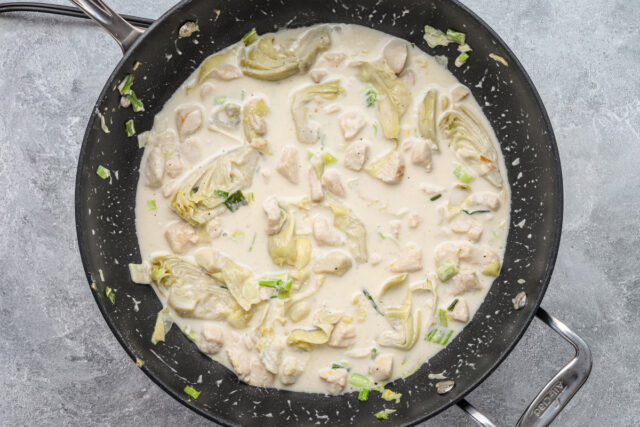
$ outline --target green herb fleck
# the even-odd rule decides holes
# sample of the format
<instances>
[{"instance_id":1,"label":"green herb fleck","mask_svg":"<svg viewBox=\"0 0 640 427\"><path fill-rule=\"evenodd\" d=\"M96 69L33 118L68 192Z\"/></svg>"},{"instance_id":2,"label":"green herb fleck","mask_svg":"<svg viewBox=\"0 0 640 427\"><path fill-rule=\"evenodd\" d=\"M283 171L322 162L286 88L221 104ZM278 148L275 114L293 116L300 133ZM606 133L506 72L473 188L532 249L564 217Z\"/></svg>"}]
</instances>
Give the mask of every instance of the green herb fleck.
<instances>
[{"instance_id":1,"label":"green herb fleck","mask_svg":"<svg viewBox=\"0 0 640 427\"><path fill-rule=\"evenodd\" d=\"M111 303L115 305L115 294L112 289L108 286L106 286L105 289L105 295L111 302Z\"/></svg>"},{"instance_id":2,"label":"green herb fleck","mask_svg":"<svg viewBox=\"0 0 640 427\"><path fill-rule=\"evenodd\" d=\"M373 107L378 98L378 93L373 86L369 85L367 85L365 91L365 95L366 103L367 107Z\"/></svg>"},{"instance_id":3,"label":"green herb fleck","mask_svg":"<svg viewBox=\"0 0 640 427\"><path fill-rule=\"evenodd\" d=\"M221 105L225 104L226 100L227 100L226 96L216 96L214 99L214 105Z\"/></svg>"},{"instance_id":4,"label":"green herb fleck","mask_svg":"<svg viewBox=\"0 0 640 427\"><path fill-rule=\"evenodd\" d=\"M362 388L364 389L361 389L358 395L358 400L363 401L367 401L370 393L370 389L366 388Z\"/></svg>"},{"instance_id":5,"label":"green herb fleck","mask_svg":"<svg viewBox=\"0 0 640 427\"><path fill-rule=\"evenodd\" d=\"M229 288L225 285L219 285L220 288L224 289L228 289Z\"/></svg>"},{"instance_id":6,"label":"green herb fleck","mask_svg":"<svg viewBox=\"0 0 640 427\"><path fill-rule=\"evenodd\" d=\"M136 112L144 111L144 106L142 101L138 98L133 90L130 90L130 93L126 97L130 100L133 111Z\"/></svg>"},{"instance_id":7,"label":"green herb fleck","mask_svg":"<svg viewBox=\"0 0 640 427\"><path fill-rule=\"evenodd\" d=\"M258 40L258 36L257 32L255 28L253 28L253 29L243 36L242 40L246 47L247 46L251 45L253 43Z\"/></svg>"},{"instance_id":8,"label":"green herb fleck","mask_svg":"<svg viewBox=\"0 0 640 427\"><path fill-rule=\"evenodd\" d=\"M96 173L100 178L104 179L108 179L110 176L110 170L106 168L101 165L99 165L97 169Z\"/></svg>"},{"instance_id":9,"label":"green herb fleck","mask_svg":"<svg viewBox=\"0 0 640 427\"><path fill-rule=\"evenodd\" d=\"M459 301L459 299L457 298L452 301L452 302L447 308L448 311L453 311L455 307Z\"/></svg>"},{"instance_id":10,"label":"green herb fleck","mask_svg":"<svg viewBox=\"0 0 640 427\"><path fill-rule=\"evenodd\" d=\"M136 132L133 119L131 119L125 123L126 131L128 137L130 137L134 136Z\"/></svg>"},{"instance_id":11,"label":"green herb fleck","mask_svg":"<svg viewBox=\"0 0 640 427\"><path fill-rule=\"evenodd\" d=\"M129 95L131 91L131 86L133 82L134 78L134 76L130 74L124 78L118 86L117 88L120 94L123 95Z\"/></svg>"},{"instance_id":12,"label":"green herb fleck","mask_svg":"<svg viewBox=\"0 0 640 427\"><path fill-rule=\"evenodd\" d=\"M471 215L483 213L489 213L490 211L491 210L484 209L480 209L472 210L462 209L463 212L469 215Z\"/></svg>"},{"instance_id":13,"label":"green herb fleck","mask_svg":"<svg viewBox=\"0 0 640 427\"><path fill-rule=\"evenodd\" d=\"M438 194L430 198L430 201L435 201L442 197L442 194Z\"/></svg>"},{"instance_id":14,"label":"green herb fleck","mask_svg":"<svg viewBox=\"0 0 640 427\"><path fill-rule=\"evenodd\" d=\"M238 189L236 192L228 196L228 197L224 202L225 206L232 212L237 211L240 207L248 204L248 203L242 192Z\"/></svg>"},{"instance_id":15,"label":"green herb fleck","mask_svg":"<svg viewBox=\"0 0 640 427\"><path fill-rule=\"evenodd\" d=\"M456 58L455 63L456 67L460 67L466 62L469 57L469 55L465 52L463 52Z\"/></svg>"},{"instance_id":16,"label":"green herb fleck","mask_svg":"<svg viewBox=\"0 0 640 427\"><path fill-rule=\"evenodd\" d=\"M366 298L369 300L373 307L379 314L384 316L373 298L367 289L363 288L362 291Z\"/></svg>"},{"instance_id":17,"label":"green herb fleck","mask_svg":"<svg viewBox=\"0 0 640 427\"><path fill-rule=\"evenodd\" d=\"M465 33L455 31L451 29L448 29L446 34L448 39L460 45L466 44L465 43Z\"/></svg>"},{"instance_id":18,"label":"green herb fleck","mask_svg":"<svg viewBox=\"0 0 640 427\"><path fill-rule=\"evenodd\" d=\"M193 387L187 385L184 389L185 394L186 393L195 399L197 399L201 393L193 388Z\"/></svg>"},{"instance_id":19,"label":"green herb fleck","mask_svg":"<svg viewBox=\"0 0 640 427\"><path fill-rule=\"evenodd\" d=\"M384 419L384 420L388 419L388 416L396 412L396 410L390 409L385 409L381 411L380 411L375 414L374 414L377 419Z\"/></svg>"},{"instance_id":20,"label":"green herb fleck","mask_svg":"<svg viewBox=\"0 0 640 427\"><path fill-rule=\"evenodd\" d=\"M372 348L371 353L371 358L372 360L376 358L377 356L378 350L376 348Z\"/></svg>"},{"instance_id":21,"label":"green herb fleck","mask_svg":"<svg viewBox=\"0 0 640 427\"><path fill-rule=\"evenodd\" d=\"M454 169L453 174L462 182L466 184L472 183L473 179L474 179L472 175L471 175L460 166L458 166L458 167Z\"/></svg>"},{"instance_id":22,"label":"green herb fleck","mask_svg":"<svg viewBox=\"0 0 640 427\"><path fill-rule=\"evenodd\" d=\"M155 199L154 199L147 201L147 206L150 211L156 211L156 207L157 208Z\"/></svg>"},{"instance_id":23,"label":"green herb fleck","mask_svg":"<svg viewBox=\"0 0 640 427\"><path fill-rule=\"evenodd\" d=\"M220 190L214 190L214 194L219 197L221 198L225 198L226 199L229 195L230 194L226 191Z\"/></svg>"},{"instance_id":24,"label":"green herb fleck","mask_svg":"<svg viewBox=\"0 0 640 427\"><path fill-rule=\"evenodd\" d=\"M259 285L265 287L274 288L277 293L271 297L273 298L277 297L280 299L285 299L290 297L290 290L292 285L292 281L285 273L276 277L266 278L259 280Z\"/></svg>"}]
</instances>

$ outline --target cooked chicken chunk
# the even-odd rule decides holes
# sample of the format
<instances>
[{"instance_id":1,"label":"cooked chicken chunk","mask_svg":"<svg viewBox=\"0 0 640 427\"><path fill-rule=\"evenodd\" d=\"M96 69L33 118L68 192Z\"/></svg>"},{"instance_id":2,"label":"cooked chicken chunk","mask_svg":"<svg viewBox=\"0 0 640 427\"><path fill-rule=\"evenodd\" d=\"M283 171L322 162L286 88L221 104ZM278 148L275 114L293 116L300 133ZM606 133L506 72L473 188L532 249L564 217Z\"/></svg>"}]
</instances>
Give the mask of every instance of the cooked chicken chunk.
<instances>
[{"instance_id":1,"label":"cooked chicken chunk","mask_svg":"<svg viewBox=\"0 0 640 427\"><path fill-rule=\"evenodd\" d=\"M344 113L339 117L338 122L344 137L347 140L354 138L363 127L367 123L362 113L355 111L349 111Z\"/></svg>"},{"instance_id":2,"label":"cooked chicken chunk","mask_svg":"<svg viewBox=\"0 0 640 427\"><path fill-rule=\"evenodd\" d=\"M268 146L268 142L265 138L259 137L253 137L250 144L252 147L258 150L262 150L266 148Z\"/></svg>"},{"instance_id":3,"label":"cooked chicken chunk","mask_svg":"<svg viewBox=\"0 0 640 427\"><path fill-rule=\"evenodd\" d=\"M420 139L421 140L416 139L413 143L411 153L411 159L412 163L417 165L424 166L426 171L430 172L432 168L431 159L432 158L431 151L431 144L428 140Z\"/></svg>"},{"instance_id":4,"label":"cooked chicken chunk","mask_svg":"<svg viewBox=\"0 0 640 427\"><path fill-rule=\"evenodd\" d=\"M366 160L368 151L368 145L364 141L360 140L352 143L348 146L345 152L344 165L347 168L356 171L360 171L362 168Z\"/></svg>"},{"instance_id":5,"label":"cooked chicken chunk","mask_svg":"<svg viewBox=\"0 0 640 427\"><path fill-rule=\"evenodd\" d=\"M172 178L176 178L182 173L183 169L183 163L180 154L177 152L175 152L169 156L166 161L165 166L165 170L168 176Z\"/></svg>"},{"instance_id":6,"label":"cooked chicken chunk","mask_svg":"<svg viewBox=\"0 0 640 427\"><path fill-rule=\"evenodd\" d=\"M458 301L455 306L453 310L449 312L449 316L451 319L465 323L469 321L469 311L468 306L466 302L463 298L458 298Z\"/></svg>"},{"instance_id":7,"label":"cooked chicken chunk","mask_svg":"<svg viewBox=\"0 0 640 427\"><path fill-rule=\"evenodd\" d=\"M356 329L353 325L340 321L335 326L332 332L328 342L328 346L335 347L346 348L352 344L356 336Z\"/></svg>"},{"instance_id":8,"label":"cooked chicken chunk","mask_svg":"<svg viewBox=\"0 0 640 427\"><path fill-rule=\"evenodd\" d=\"M493 192L487 191L483 191L479 192L475 192L468 197L467 202L470 206L480 206L485 207L492 210L497 210L500 206L500 199L499 195Z\"/></svg>"},{"instance_id":9,"label":"cooked chicken chunk","mask_svg":"<svg viewBox=\"0 0 640 427\"><path fill-rule=\"evenodd\" d=\"M410 212L407 217L407 221L409 228L417 228L421 221L421 216L416 212Z\"/></svg>"},{"instance_id":10,"label":"cooked chicken chunk","mask_svg":"<svg viewBox=\"0 0 640 427\"><path fill-rule=\"evenodd\" d=\"M383 56L385 61L391 70L396 74L400 74L404 68L408 55L406 42L399 40L393 40L385 46L383 52Z\"/></svg>"},{"instance_id":11,"label":"cooked chicken chunk","mask_svg":"<svg viewBox=\"0 0 640 427\"><path fill-rule=\"evenodd\" d=\"M393 366L393 354L380 354L375 360L371 368L371 375L374 381L379 382L384 381L390 378L392 372Z\"/></svg>"},{"instance_id":12,"label":"cooked chicken chunk","mask_svg":"<svg viewBox=\"0 0 640 427\"><path fill-rule=\"evenodd\" d=\"M468 96L470 92L468 88L462 85L457 85L451 92L451 97L454 103L455 102L459 102Z\"/></svg>"},{"instance_id":13,"label":"cooked chicken chunk","mask_svg":"<svg viewBox=\"0 0 640 427\"><path fill-rule=\"evenodd\" d=\"M210 75L224 81L234 80L242 76L242 72L239 68L232 64L224 64L217 67L212 70Z\"/></svg>"},{"instance_id":14,"label":"cooked chicken chunk","mask_svg":"<svg viewBox=\"0 0 640 427\"><path fill-rule=\"evenodd\" d=\"M266 387L271 385L274 381L275 375L267 370L263 363L252 353L246 350L242 344L237 344L228 347L226 351L231 364L239 379L251 385L258 387Z\"/></svg>"},{"instance_id":15,"label":"cooked chicken chunk","mask_svg":"<svg viewBox=\"0 0 640 427\"><path fill-rule=\"evenodd\" d=\"M413 272L418 271L422 269L422 252L420 248L407 246L391 264L391 271L396 273L409 272Z\"/></svg>"},{"instance_id":16,"label":"cooked chicken chunk","mask_svg":"<svg viewBox=\"0 0 640 427\"><path fill-rule=\"evenodd\" d=\"M224 258L222 254L217 250L210 247L206 247L196 251L194 255L197 264L205 270L210 273L216 273L220 272L224 264Z\"/></svg>"},{"instance_id":17,"label":"cooked chicken chunk","mask_svg":"<svg viewBox=\"0 0 640 427\"><path fill-rule=\"evenodd\" d=\"M183 139L199 130L203 122L203 115L200 107L193 105L188 105L178 109L176 115L176 124L180 138Z\"/></svg>"},{"instance_id":18,"label":"cooked chicken chunk","mask_svg":"<svg viewBox=\"0 0 640 427\"><path fill-rule=\"evenodd\" d=\"M323 69L315 69L310 71L309 75L313 82L317 84L321 82L327 75L327 71Z\"/></svg>"},{"instance_id":19,"label":"cooked chicken chunk","mask_svg":"<svg viewBox=\"0 0 640 427\"><path fill-rule=\"evenodd\" d=\"M147 185L152 188L156 188L160 187L164 173L165 163L165 159L160 147L157 146L152 149L147 157L143 173Z\"/></svg>"},{"instance_id":20,"label":"cooked chicken chunk","mask_svg":"<svg viewBox=\"0 0 640 427\"><path fill-rule=\"evenodd\" d=\"M493 262L498 261L497 255L489 249L483 246L473 245L469 242L463 241L446 241L435 247L435 256L436 266L441 264L448 259L458 265L461 260L475 266L485 266Z\"/></svg>"},{"instance_id":21,"label":"cooked chicken chunk","mask_svg":"<svg viewBox=\"0 0 640 427\"><path fill-rule=\"evenodd\" d=\"M328 63L334 67L337 67L345 60L347 56L346 54L341 52L336 52L338 53L327 53L323 55L322 59L323 59Z\"/></svg>"},{"instance_id":22,"label":"cooked chicken chunk","mask_svg":"<svg viewBox=\"0 0 640 427\"><path fill-rule=\"evenodd\" d=\"M451 287L450 290L453 295L459 295L469 291L481 289L481 286L478 279L476 272L469 270L462 270L457 274L455 275L449 283L451 283Z\"/></svg>"},{"instance_id":23,"label":"cooked chicken chunk","mask_svg":"<svg viewBox=\"0 0 640 427\"><path fill-rule=\"evenodd\" d=\"M277 198L272 195L266 198L263 203L263 209L266 215L267 219L267 227L266 232L270 235L277 234L282 227L283 223L283 218L279 204Z\"/></svg>"},{"instance_id":24,"label":"cooked chicken chunk","mask_svg":"<svg viewBox=\"0 0 640 427\"><path fill-rule=\"evenodd\" d=\"M389 224L391 232L391 233L395 239L399 238L402 222L399 220L391 220Z\"/></svg>"},{"instance_id":25,"label":"cooked chicken chunk","mask_svg":"<svg viewBox=\"0 0 640 427\"><path fill-rule=\"evenodd\" d=\"M224 340L223 331L221 327L217 325L209 324L205 324L202 329L198 343L200 350L209 355L214 355L218 353L222 348L224 344Z\"/></svg>"},{"instance_id":26,"label":"cooked chicken chunk","mask_svg":"<svg viewBox=\"0 0 640 427\"><path fill-rule=\"evenodd\" d=\"M313 269L314 273L323 273L334 274L342 277L352 266L352 261L350 257L342 251L335 250L319 257L316 261Z\"/></svg>"},{"instance_id":27,"label":"cooked chicken chunk","mask_svg":"<svg viewBox=\"0 0 640 427\"><path fill-rule=\"evenodd\" d=\"M194 228L186 222L181 221L175 223L168 227L165 233L165 236L173 252L180 254L184 252L192 243L196 243L198 239Z\"/></svg>"},{"instance_id":28,"label":"cooked chicken chunk","mask_svg":"<svg viewBox=\"0 0 640 427\"><path fill-rule=\"evenodd\" d=\"M322 185L314 168L310 166L308 169L309 186L310 194L310 199L315 202L323 201L324 195Z\"/></svg>"},{"instance_id":29,"label":"cooked chicken chunk","mask_svg":"<svg viewBox=\"0 0 640 427\"><path fill-rule=\"evenodd\" d=\"M289 385L295 383L298 378L304 371L304 364L296 358L289 356L283 360L280 372L280 381L282 384Z\"/></svg>"},{"instance_id":30,"label":"cooked chicken chunk","mask_svg":"<svg viewBox=\"0 0 640 427\"><path fill-rule=\"evenodd\" d=\"M399 183L404 174L405 166L404 158L402 156L399 151L395 150L384 166L376 175L377 178L384 182L388 184L395 184Z\"/></svg>"},{"instance_id":31,"label":"cooked chicken chunk","mask_svg":"<svg viewBox=\"0 0 640 427\"><path fill-rule=\"evenodd\" d=\"M313 236L320 245L333 246L338 246L343 244L344 240L341 232L333 227L325 217L321 216L318 216L313 218Z\"/></svg>"},{"instance_id":32,"label":"cooked chicken chunk","mask_svg":"<svg viewBox=\"0 0 640 427\"><path fill-rule=\"evenodd\" d=\"M327 170L322 176L322 183L325 188L332 193L337 196L341 197L345 197L346 194L344 186L342 184L339 173L335 170Z\"/></svg>"},{"instance_id":33,"label":"cooked chicken chunk","mask_svg":"<svg viewBox=\"0 0 640 427\"><path fill-rule=\"evenodd\" d=\"M482 234L483 229L481 224L474 220L467 218L458 218L451 223L451 230L456 233L462 234L466 234L469 239L473 241L478 241Z\"/></svg>"},{"instance_id":34,"label":"cooked chicken chunk","mask_svg":"<svg viewBox=\"0 0 640 427\"><path fill-rule=\"evenodd\" d=\"M420 183L420 188L428 197L432 197L436 195L441 194L445 191L445 188L441 186L429 183Z\"/></svg>"},{"instance_id":35,"label":"cooked chicken chunk","mask_svg":"<svg viewBox=\"0 0 640 427\"><path fill-rule=\"evenodd\" d=\"M276 169L279 173L292 183L297 185L298 181L299 171L300 166L298 149L292 145L287 145L283 148L281 157Z\"/></svg>"},{"instance_id":36,"label":"cooked chicken chunk","mask_svg":"<svg viewBox=\"0 0 640 427\"><path fill-rule=\"evenodd\" d=\"M327 391L332 394L338 394L342 392L346 385L348 375L346 369L335 369L323 368L318 373L319 376L326 384Z\"/></svg>"},{"instance_id":37,"label":"cooked chicken chunk","mask_svg":"<svg viewBox=\"0 0 640 427\"><path fill-rule=\"evenodd\" d=\"M256 134L261 136L266 134L267 128L266 122L263 117L257 114L250 114L246 116L248 117L249 126L253 129Z\"/></svg>"}]
</instances>

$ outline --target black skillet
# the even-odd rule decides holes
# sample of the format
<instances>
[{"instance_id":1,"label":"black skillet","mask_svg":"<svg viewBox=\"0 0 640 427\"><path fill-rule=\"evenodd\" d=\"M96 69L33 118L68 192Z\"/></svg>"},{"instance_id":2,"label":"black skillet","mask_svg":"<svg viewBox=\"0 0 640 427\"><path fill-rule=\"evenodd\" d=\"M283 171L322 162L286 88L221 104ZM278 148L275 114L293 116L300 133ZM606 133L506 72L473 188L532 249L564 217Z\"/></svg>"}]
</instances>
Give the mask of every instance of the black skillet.
<instances>
[{"instance_id":1,"label":"black skillet","mask_svg":"<svg viewBox=\"0 0 640 427\"><path fill-rule=\"evenodd\" d=\"M72 0L113 35L125 54L105 85L89 121L79 158L76 187L76 224L81 257L97 303L114 334L132 358L145 363L140 368L165 391L197 413L222 424L269 425L351 424L364 425L380 422L397 425L414 424L433 416L456 403L481 425L494 425L463 398L498 366L517 343L535 315L573 345L577 355L539 393L521 417L517 425L546 425L552 421L587 379L591 368L591 353L582 339L539 307L554 268L560 238L562 219L562 183L560 163L552 128L540 98L523 68L502 40L472 12L458 2L405 0L305 1L279 0L201 0L183 1L162 16L145 31L133 27L99 0ZM394 381L388 387L403 394L401 405L381 400L375 392L367 402L358 401L355 395L331 396L254 388L238 381L233 373L204 356L181 332L169 333L166 343L153 346L150 341L155 316L161 306L151 289L130 282L127 263L141 261L135 231L134 204L141 152L135 139L126 137L124 123L133 117L138 131L151 129L154 116L189 74L210 54L240 39L253 26L260 34L286 27L305 26L325 22L353 23L371 27L407 40L431 54L447 54L451 65L457 53L451 48L430 49L422 38L424 24L463 31L473 49L470 59L462 68L448 67L470 89L491 122L502 147L512 191L512 214L503 269L474 318L456 339L410 377ZM120 97L114 88L139 60L134 87L137 95L145 101L145 112L137 113L118 107ZM429 373L443 373L456 384L448 393L439 394ZM200 31L188 38L178 39L178 29L187 21L197 21ZM397 410L385 421L377 421L372 415L384 407ZM104 181L96 173L99 164L118 174ZM183 389L190 384L202 392L197 400L190 397ZM96 112L103 112L111 132L105 135ZM115 305L105 297L105 286L109 286L117 293ZM488 57L491 52L505 58L509 65L505 66ZM526 298L516 310L513 300L523 292ZM136 312L132 300L143 301ZM136 20L141 27L146 20Z\"/></svg>"}]
</instances>

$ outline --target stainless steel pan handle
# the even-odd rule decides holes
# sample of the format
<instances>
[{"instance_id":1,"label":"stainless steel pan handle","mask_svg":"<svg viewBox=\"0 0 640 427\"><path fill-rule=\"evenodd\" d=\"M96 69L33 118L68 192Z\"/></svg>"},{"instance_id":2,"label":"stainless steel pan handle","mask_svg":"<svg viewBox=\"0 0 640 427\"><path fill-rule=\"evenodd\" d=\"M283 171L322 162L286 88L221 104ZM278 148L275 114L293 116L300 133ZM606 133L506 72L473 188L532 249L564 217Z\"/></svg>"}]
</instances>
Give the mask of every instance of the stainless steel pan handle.
<instances>
[{"instance_id":1,"label":"stainless steel pan handle","mask_svg":"<svg viewBox=\"0 0 640 427\"><path fill-rule=\"evenodd\" d=\"M143 30L130 24L101 0L70 0L75 4L85 13L110 33L120 46L124 54L132 46L139 36L143 34Z\"/></svg>"},{"instance_id":2,"label":"stainless steel pan handle","mask_svg":"<svg viewBox=\"0 0 640 427\"><path fill-rule=\"evenodd\" d=\"M517 427L531 427L548 426L562 410L586 381L591 371L592 365L592 359L591 352L585 341L556 318L549 314L540 307L536 313L538 318L544 322L575 348L575 357L552 378L538 394L527 408L516 424ZM457 405L481 426L494 426L491 421L463 398Z\"/></svg>"}]
</instances>

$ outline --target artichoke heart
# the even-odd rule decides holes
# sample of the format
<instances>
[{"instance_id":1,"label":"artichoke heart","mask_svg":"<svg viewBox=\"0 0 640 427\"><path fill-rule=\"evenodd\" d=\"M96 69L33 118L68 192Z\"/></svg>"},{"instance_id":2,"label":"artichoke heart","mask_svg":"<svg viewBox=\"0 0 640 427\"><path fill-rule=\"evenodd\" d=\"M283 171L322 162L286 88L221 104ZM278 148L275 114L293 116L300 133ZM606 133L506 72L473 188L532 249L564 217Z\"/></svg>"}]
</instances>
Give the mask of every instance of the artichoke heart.
<instances>
[{"instance_id":1,"label":"artichoke heart","mask_svg":"<svg viewBox=\"0 0 640 427\"><path fill-rule=\"evenodd\" d=\"M312 324L315 328L311 329L293 329L287 338L287 345L294 345L307 351L311 350L311 345L317 345L327 343L335 325L343 317L343 313L331 313L325 307L315 314Z\"/></svg>"},{"instance_id":2,"label":"artichoke heart","mask_svg":"<svg viewBox=\"0 0 640 427\"><path fill-rule=\"evenodd\" d=\"M184 181L171 199L170 207L180 216L194 226L202 225L225 211L225 198L220 196L220 191L230 194L250 186L255 171L259 153L249 146L245 145L219 156L190 174Z\"/></svg>"},{"instance_id":3,"label":"artichoke heart","mask_svg":"<svg viewBox=\"0 0 640 427\"><path fill-rule=\"evenodd\" d=\"M333 222L335 227L344 232L347 238L347 245L350 252L356 261L362 263L367 263L368 257L366 235L366 228L363 222L354 214L352 210L341 204L331 197L328 201L329 206L333 212L334 218Z\"/></svg>"},{"instance_id":4,"label":"artichoke heart","mask_svg":"<svg viewBox=\"0 0 640 427\"><path fill-rule=\"evenodd\" d=\"M418 129L421 137L429 140L437 145L436 126L436 113L437 91L433 89L428 91L418 109Z\"/></svg>"},{"instance_id":5,"label":"artichoke heart","mask_svg":"<svg viewBox=\"0 0 640 427\"><path fill-rule=\"evenodd\" d=\"M403 303L400 307L392 307L383 309L384 316L392 323L393 329L383 332L376 340L381 346L392 347L407 351L411 349L415 344L420 333L421 319L421 311L417 310L412 314L412 292L410 289L407 293Z\"/></svg>"},{"instance_id":6,"label":"artichoke heart","mask_svg":"<svg viewBox=\"0 0 640 427\"><path fill-rule=\"evenodd\" d=\"M289 265L293 267L308 263L308 258L310 258L310 246L305 243L298 243L298 238L294 235L295 227L295 220L291 212L287 209L280 208L283 220L283 225L281 229L278 233L268 237L268 252L273 262L277 265ZM302 251L300 260L298 260L298 249Z\"/></svg>"},{"instance_id":7,"label":"artichoke heart","mask_svg":"<svg viewBox=\"0 0 640 427\"><path fill-rule=\"evenodd\" d=\"M359 65L359 78L364 82L372 84L379 94L378 103L377 101L380 122L384 136L390 139L397 139L399 135L399 129L400 119L407 109L411 102L411 94L406 86L384 62L379 61L373 63L365 62Z\"/></svg>"},{"instance_id":8,"label":"artichoke heart","mask_svg":"<svg viewBox=\"0 0 640 427\"><path fill-rule=\"evenodd\" d=\"M197 266L179 257L171 255L154 257L152 264L152 277L161 294L167 297L168 305L176 311L180 316L197 319L216 320L225 320L232 326L238 328L246 327L252 316L251 311L244 311L234 299L229 290L222 288L220 283Z\"/></svg>"},{"instance_id":9,"label":"artichoke heart","mask_svg":"<svg viewBox=\"0 0 640 427\"><path fill-rule=\"evenodd\" d=\"M497 166L498 155L488 131L478 118L463 105L457 105L451 110L446 112L440 120L438 125L440 129L449 139L449 146L459 160L475 171L478 175L483 177L497 188L502 188L502 178Z\"/></svg>"},{"instance_id":10,"label":"artichoke heart","mask_svg":"<svg viewBox=\"0 0 640 427\"><path fill-rule=\"evenodd\" d=\"M308 86L300 90L295 93L291 107L292 114L298 140L303 143L308 144L314 144L319 140L320 134L318 125L313 123L309 120L309 114L307 104L317 96L321 97L328 100L334 99L340 94L344 93L344 89L339 84L339 80L335 80L326 83Z\"/></svg>"},{"instance_id":11,"label":"artichoke heart","mask_svg":"<svg viewBox=\"0 0 640 427\"><path fill-rule=\"evenodd\" d=\"M194 86L185 88L187 94L194 90L202 84L216 68L220 67L234 57L236 53L236 49L232 49L228 51L223 53L219 53L211 56L204 61L201 66L196 84Z\"/></svg>"}]
</instances>

